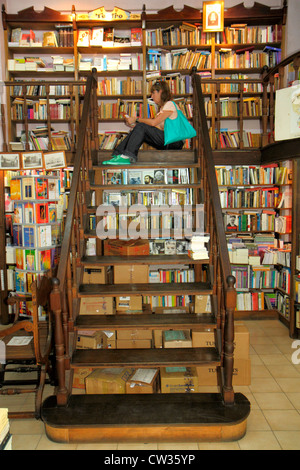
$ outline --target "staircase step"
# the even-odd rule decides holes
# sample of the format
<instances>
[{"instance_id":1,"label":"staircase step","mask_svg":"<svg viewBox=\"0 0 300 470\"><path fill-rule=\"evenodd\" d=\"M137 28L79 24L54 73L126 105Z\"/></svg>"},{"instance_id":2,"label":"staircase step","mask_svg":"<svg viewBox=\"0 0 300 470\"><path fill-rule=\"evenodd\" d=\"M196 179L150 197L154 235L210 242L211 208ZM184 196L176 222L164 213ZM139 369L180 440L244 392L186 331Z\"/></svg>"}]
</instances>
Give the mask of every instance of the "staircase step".
<instances>
[{"instance_id":1,"label":"staircase step","mask_svg":"<svg viewBox=\"0 0 300 470\"><path fill-rule=\"evenodd\" d=\"M235 394L235 404L228 406L224 405L221 395L216 393L183 393L179 394L135 394L119 395L72 395L66 406L57 406L55 395L48 397L44 402L42 408L42 418L48 438L56 442L166 442L229 441L240 439L245 435L247 418L250 412L250 404L247 398L240 393Z\"/></svg>"},{"instance_id":2,"label":"staircase step","mask_svg":"<svg viewBox=\"0 0 300 470\"><path fill-rule=\"evenodd\" d=\"M206 264L210 261L208 259L200 260L195 260L191 259L188 255L149 255L127 256L100 256L94 255L92 256L84 256L80 262L84 265L97 265L101 266L122 265L142 264L149 265L157 265L161 264L165 265L180 264Z\"/></svg>"},{"instance_id":3,"label":"staircase step","mask_svg":"<svg viewBox=\"0 0 300 470\"><path fill-rule=\"evenodd\" d=\"M135 328L148 329L192 329L197 330L197 328L210 327L216 327L216 322L214 316L211 314L203 314L199 315L193 314L158 314L136 314L98 315L79 315L76 320L75 327L80 330L88 329L97 330L131 329Z\"/></svg>"},{"instance_id":4,"label":"staircase step","mask_svg":"<svg viewBox=\"0 0 300 470\"><path fill-rule=\"evenodd\" d=\"M143 367L149 367L184 366L188 367L209 364L213 366L220 366L220 358L218 353L215 348L169 348L165 349L161 348L153 349L82 349L75 350L73 354L71 368L86 367L97 368L116 367L132 367L136 368Z\"/></svg>"},{"instance_id":5,"label":"staircase step","mask_svg":"<svg viewBox=\"0 0 300 470\"><path fill-rule=\"evenodd\" d=\"M114 284L110 285L106 284L83 284L79 286L78 296L81 297L104 296L120 296L127 295L125 296L136 295L183 295L212 295L212 290L208 284L209 283L199 282L197 283L152 283L130 284Z\"/></svg>"},{"instance_id":6,"label":"staircase step","mask_svg":"<svg viewBox=\"0 0 300 470\"><path fill-rule=\"evenodd\" d=\"M138 164L147 163L147 165L155 163L157 164L161 163L164 168L170 165L175 165L180 162L185 164L185 167L190 164L195 162L195 151L191 149L183 149L181 150L140 150L138 156ZM109 159L112 153L111 149L110 151L98 151L98 163L101 164L101 162Z\"/></svg>"}]
</instances>

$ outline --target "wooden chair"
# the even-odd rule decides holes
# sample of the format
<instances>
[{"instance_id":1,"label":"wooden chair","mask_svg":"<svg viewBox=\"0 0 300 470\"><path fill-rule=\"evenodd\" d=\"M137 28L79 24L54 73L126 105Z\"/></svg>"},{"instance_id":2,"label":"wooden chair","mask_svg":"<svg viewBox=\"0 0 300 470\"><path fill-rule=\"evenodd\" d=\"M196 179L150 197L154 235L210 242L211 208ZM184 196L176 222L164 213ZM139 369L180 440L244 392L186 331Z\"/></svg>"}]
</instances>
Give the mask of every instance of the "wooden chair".
<instances>
[{"instance_id":1,"label":"wooden chair","mask_svg":"<svg viewBox=\"0 0 300 470\"><path fill-rule=\"evenodd\" d=\"M0 331L0 338L5 355L0 364L0 395L10 395L26 393L35 393L35 409L33 413L28 413L39 419L43 392L47 376L53 382L54 378L51 352L53 343L52 319L49 305L49 296L52 288L51 281L48 277L44 276L41 280L38 287L36 280L32 285L32 295L33 313L32 318L23 320L19 319L18 312L12 326ZM33 371L37 373L37 378L28 380L5 380L5 375L10 372L19 372L23 374ZM8 345L12 338L16 339L22 337L31 338L30 342L25 345ZM39 321L38 314L39 306L42 306L46 312L47 321ZM18 311L21 298L15 297L9 298L9 303L16 302ZM13 413L20 417L28 417L27 413ZM10 368L12 364L18 366L15 368Z\"/></svg>"}]
</instances>

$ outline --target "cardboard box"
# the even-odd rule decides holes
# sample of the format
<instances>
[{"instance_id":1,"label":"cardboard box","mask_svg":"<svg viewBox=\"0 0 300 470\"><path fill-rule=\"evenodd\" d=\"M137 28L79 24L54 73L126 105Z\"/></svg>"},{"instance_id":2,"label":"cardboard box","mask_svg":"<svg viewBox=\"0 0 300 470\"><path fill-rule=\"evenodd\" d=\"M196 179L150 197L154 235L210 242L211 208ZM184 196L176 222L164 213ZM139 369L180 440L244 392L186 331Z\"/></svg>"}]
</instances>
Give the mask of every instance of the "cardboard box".
<instances>
[{"instance_id":1,"label":"cardboard box","mask_svg":"<svg viewBox=\"0 0 300 470\"><path fill-rule=\"evenodd\" d=\"M140 239L136 240L114 240L104 239L104 256L115 255L128 256L145 255L149 255L150 249L149 240L144 240Z\"/></svg>"},{"instance_id":2,"label":"cardboard box","mask_svg":"<svg viewBox=\"0 0 300 470\"><path fill-rule=\"evenodd\" d=\"M159 389L159 369L137 369L129 379L126 383L126 394L135 394L137 393L142 394L157 393Z\"/></svg>"},{"instance_id":3,"label":"cardboard box","mask_svg":"<svg viewBox=\"0 0 300 470\"><path fill-rule=\"evenodd\" d=\"M119 340L123 339L130 340L152 340L152 330L142 329L119 329L117 332L117 339Z\"/></svg>"},{"instance_id":4,"label":"cardboard box","mask_svg":"<svg viewBox=\"0 0 300 470\"><path fill-rule=\"evenodd\" d=\"M115 331L98 331L86 330L84 331L78 331L77 342L77 349L116 349L116 335Z\"/></svg>"},{"instance_id":5,"label":"cardboard box","mask_svg":"<svg viewBox=\"0 0 300 470\"><path fill-rule=\"evenodd\" d=\"M197 372L195 367L168 367L160 369L161 387L161 393L194 393L198 392L198 377Z\"/></svg>"},{"instance_id":6,"label":"cardboard box","mask_svg":"<svg viewBox=\"0 0 300 470\"><path fill-rule=\"evenodd\" d=\"M102 332L98 331L78 331L77 341L76 346L77 349L98 349L102 348L102 344L103 338Z\"/></svg>"},{"instance_id":7,"label":"cardboard box","mask_svg":"<svg viewBox=\"0 0 300 470\"><path fill-rule=\"evenodd\" d=\"M85 380L86 392L88 394L122 394L126 393L126 383L129 377L131 376L134 369L130 368L108 368L106 369L98 369L94 370L91 374L87 376Z\"/></svg>"},{"instance_id":8,"label":"cardboard box","mask_svg":"<svg viewBox=\"0 0 300 470\"><path fill-rule=\"evenodd\" d=\"M234 357L237 359L249 359L250 339L250 335L248 330L244 324L240 323L241 324L236 323L234 327L235 328L234 345ZM200 331L192 331L192 343L193 347L215 347L215 330L212 328L207 328Z\"/></svg>"},{"instance_id":9,"label":"cardboard box","mask_svg":"<svg viewBox=\"0 0 300 470\"><path fill-rule=\"evenodd\" d=\"M242 386L251 384L251 359L234 359L233 380L233 386ZM218 373L217 368L207 365L206 365L196 367L199 382L199 386L209 386L213 385L215 386L219 385L218 378Z\"/></svg>"},{"instance_id":10,"label":"cardboard box","mask_svg":"<svg viewBox=\"0 0 300 470\"><path fill-rule=\"evenodd\" d=\"M209 295L195 295L195 300L194 313L209 313L212 311L211 308L211 296Z\"/></svg>"},{"instance_id":11,"label":"cardboard box","mask_svg":"<svg viewBox=\"0 0 300 470\"><path fill-rule=\"evenodd\" d=\"M108 269L106 266L102 266L96 267L93 265L84 265L83 279L83 283L86 284L107 284L108 282Z\"/></svg>"},{"instance_id":12,"label":"cardboard box","mask_svg":"<svg viewBox=\"0 0 300 470\"><path fill-rule=\"evenodd\" d=\"M192 340L190 334L190 330L165 330L167 331L163 331L163 347L166 348L185 348L192 347Z\"/></svg>"},{"instance_id":13,"label":"cardboard box","mask_svg":"<svg viewBox=\"0 0 300 470\"><path fill-rule=\"evenodd\" d=\"M74 368L73 379L73 388L81 389L85 389L85 381L86 377L92 373L93 369L91 368L76 368L75 370Z\"/></svg>"},{"instance_id":14,"label":"cardboard box","mask_svg":"<svg viewBox=\"0 0 300 470\"><path fill-rule=\"evenodd\" d=\"M150 349L152 346L152 340L146 339L117 339L117 349Z\"/></svg>"},{"instance_id":15,"label":"cardboard box","mask_svg":"<svg viewBox=\"0 0 300 470\"><path fill-rule=\"evenodd\" d=\"M85 297L81 298L80 309L80 314L83 315L100 315L98 314L109 315L114 314L114 304L113 297L108 297L98 296L96 297Z\"/></svg>"},{"instance_id":16,"label":"cardboard box","mask_svg":"<svg viewBox=\"0 0 300 470\"><path fill-rule=\"evenodd\" d=\"M142 309L142 295L138 295L136 296L128 296L116 297L116 310L117 312L128 313L139 312L140 314L143 310Z\"/></svg>"},{"instance_id":17,"label":"cardboard box","mask_svg":"<svg viewBox=\"0 0 300 470\"><path fill-rule=\"evenodd\" d=\"M145 283L149 283L149 266L145 265L114 265L114 284L126 284Z\"/></svg>"}]
</instances>

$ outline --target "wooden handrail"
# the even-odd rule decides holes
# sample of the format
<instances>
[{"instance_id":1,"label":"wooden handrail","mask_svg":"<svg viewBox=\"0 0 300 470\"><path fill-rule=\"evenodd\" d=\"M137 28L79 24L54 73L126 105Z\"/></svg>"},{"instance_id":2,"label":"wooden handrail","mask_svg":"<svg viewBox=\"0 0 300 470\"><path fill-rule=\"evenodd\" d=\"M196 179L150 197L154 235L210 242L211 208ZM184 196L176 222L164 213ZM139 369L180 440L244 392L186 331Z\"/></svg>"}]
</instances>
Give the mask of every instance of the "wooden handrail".
<instances>
[{"instance_id":1,"label":"wooden handrail","mask_svg":"<svg viewBox=\"0 0 300 470\"><path fill-rule=\"evenodd\" d=\"M292 54L289 56L285 58L279 63L269 70L265 76L263 77L263 81L265 82L269 82L271 77L278 73L281 68L283 68L292 63L296 60L298 61L298 66L299 68L300 56L300 51L296 51L298 52Z\"/></svg>"},{"instance_id":2,"label":"wooden handrail","mask_svg":"<svg viewBox=\"0 0 300 470\"><path fill-rule=\"evenodd\" d=\"M58 267L57 276L61 286L64 286L66 278L67 268L71 242L72 226L75 210L75 206L80 176L82 158L84 149L85 137L85 131L87 126L90 102L93 84L96 80L94 71L88 78L86 84L86 88L83 106L83 110L79 130L79 134L77 148L74 160L74 168L68 206L68 210L66 218L64 234L61 249L61 255Z\"/></svg>"},{"instance_id":3,"label":"wooden handrail","mask_svg":"<svg viewBox=\"0 0 300 470\"><path fill-rule=\"evenodd\" d=\"M204 195L210 199L206 203L208 208L207 212L212 214L212 218L207 214L210 219L209 225L211 236L211 256L214 272L214 291L217 296L218 307L217 318L217 329L219 337L219 346L222 356L222 392L224 403L230 405L234 403L234 393L232 385L233 369L234 335L234 312L236 305L236 291L234 286L235 280L231 273L230 263L226 238L218 185L216 177L213 155L209 135L204 106L204 101L202 92L201 79L200 75L194 74L194 83L195 103L194 113L198 111L196 118L197 126L201 138L199 145L202 149L201 156L205 163L201 165L204 173L206 174L201 177L206 179L209 191Z\"/></svg>"},{"instance_id":4,"label":"wooden handrail","mask_svg":"<svg viewBox=\"0 0 300 470\"><path fill-rule=\"evenodd\" d=\"M223 279L227 279L231 275L229 258L224 225L218 185L216 177L212 148L210 143L209 134L205 112L201 83L201 78L198 74L194 76L200 117L200 131L202 135L202 142L204 149L204 156L206 160L207 170L212 202L212 205L216 223L216 230L219 243L221 264L223 273Z\"/></svg>"}]
</instances>

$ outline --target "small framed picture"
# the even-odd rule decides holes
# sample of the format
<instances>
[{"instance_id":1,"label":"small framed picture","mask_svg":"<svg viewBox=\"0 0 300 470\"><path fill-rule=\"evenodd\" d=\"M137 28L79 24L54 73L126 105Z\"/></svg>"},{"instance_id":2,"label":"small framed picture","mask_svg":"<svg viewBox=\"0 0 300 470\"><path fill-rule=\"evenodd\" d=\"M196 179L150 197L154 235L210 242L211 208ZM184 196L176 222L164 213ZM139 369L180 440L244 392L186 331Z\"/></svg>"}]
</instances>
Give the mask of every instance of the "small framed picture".
<instances>
[{"instance_id":1,"label":"small framed picture","mask_svg":"<svg viewBox=\"0 0 300 470\"><path fill-rule=\"evenodd\" d=\"M22 162L22 168L25 169L38 169L43 168L43 153L41 152L22 152L21 156Z\"/></svg>"},{"instance_id":2,"label":"small framed picture","mask_svg":"<svg viewBox=\"0 0 300 470\"><path fill-rule=\"evenodd\" d=\"M50 170L62 168L66 167L66 161L65 152L63 151L58 151L60 152L56 152L44 153L44 160L45 168L46 170Z\"/></svg>"},{"instance_id":3,"label":"small framed picture","mask_svg":"<svg viewBox=\"0 0 300 470\"><path fill-rule=\"evenodd\" d=\"M216 32L223 31L224 27L224 0L218 1L203 1L203 32Z\"/></svg>"},{"instance_id":4,"label":"small framed picture","mask_svg":"<svg viewBox=\"0 0 300 470\"><path fill-rule=\"evenodd\" d=\"M20 154L18 153L0 153L0 170L19 170L20 168Z\"/></svg>"}]
</instances>

